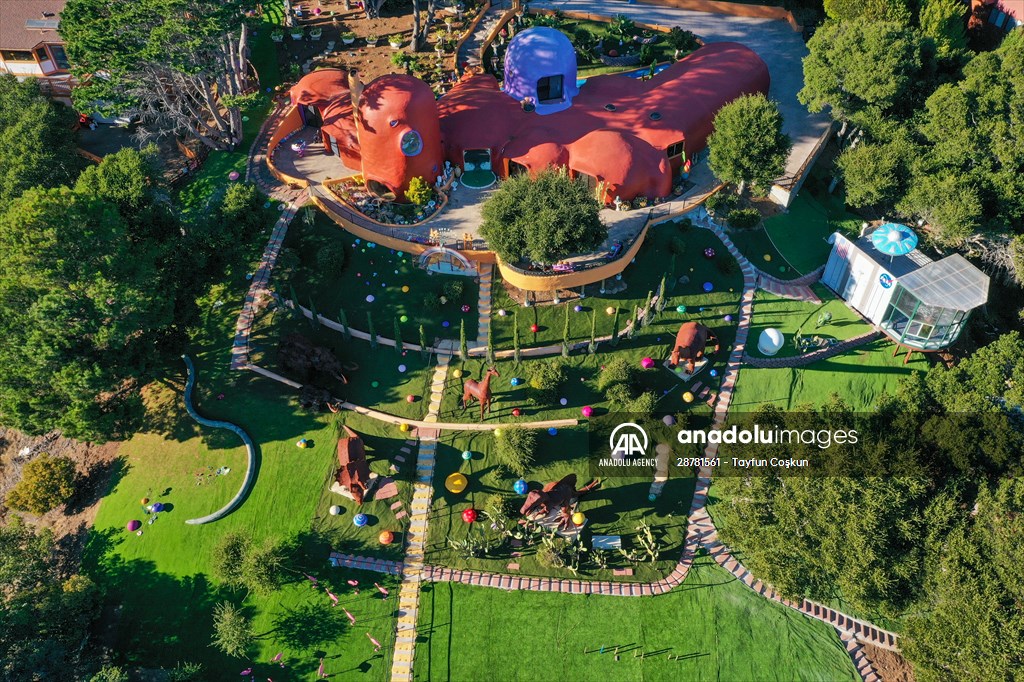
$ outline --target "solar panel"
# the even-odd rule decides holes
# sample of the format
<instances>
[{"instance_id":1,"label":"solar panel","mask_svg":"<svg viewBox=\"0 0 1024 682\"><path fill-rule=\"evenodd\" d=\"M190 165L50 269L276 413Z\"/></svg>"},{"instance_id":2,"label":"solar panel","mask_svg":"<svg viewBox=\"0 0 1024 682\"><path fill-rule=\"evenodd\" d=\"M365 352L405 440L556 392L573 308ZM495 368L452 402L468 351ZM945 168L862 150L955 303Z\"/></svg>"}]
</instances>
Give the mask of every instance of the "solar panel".
<instances>
[{"instance_id":1,"label":"solar panel","mask_svg":"<svg viewBox=\"0 0 1024 682\"><path fill-rule=\"evenodd\" d=\"M59 26L59 19L47 19L45 20L26 20L25 25L25 29L50 30L57 30Z\"/></svg>"}]
</instances>

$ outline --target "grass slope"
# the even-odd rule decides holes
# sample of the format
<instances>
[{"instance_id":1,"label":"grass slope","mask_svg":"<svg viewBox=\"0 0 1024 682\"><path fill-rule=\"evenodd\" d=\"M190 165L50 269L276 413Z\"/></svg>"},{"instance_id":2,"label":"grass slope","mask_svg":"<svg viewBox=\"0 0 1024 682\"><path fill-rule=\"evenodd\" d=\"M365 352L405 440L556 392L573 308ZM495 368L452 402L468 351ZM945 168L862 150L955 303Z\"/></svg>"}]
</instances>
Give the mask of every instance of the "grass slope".
<instances>
[{"instance_id":1,"label":"grass slope","mask_svg":"<svg viewBox=\"0 0 1024 682\"><path fill-rule=\"evenodd\" d=\"M747 348L747 353L756 357L765 357L757 348L757 341L764 329L775 328L783 333L787 342L775 357L791 357L799 354L791 341L798 330L804 337L815 336L845 340L871 331L872 327L827 288L819 284L812 287L822 301L821 305L782 298L761 290L756 291L754 306L755 314L751 325L749 338L753 341ZM820 327L816 326L821 315L828 313L832 320Z\"/></svg>"},{"instance_id":2,"label":"grass slope","mask_svg":"<svg viewBox=\"0 0 1024 682\"><path fill-rule=\"evenodd\" d=\"M598 597L529 592L505 593L491 589L449 584L426 585L420 601L419 626L422 641L417 645L417 680L478 680L483 675L497 681L550 679L627 681L638 680L857 680L856 671L832 628L758 596L708 559L697 559L684 585L669 594L650 598ZM619 646L619 661L615 660L614 647Z\"/></svg>"}]
</instances>

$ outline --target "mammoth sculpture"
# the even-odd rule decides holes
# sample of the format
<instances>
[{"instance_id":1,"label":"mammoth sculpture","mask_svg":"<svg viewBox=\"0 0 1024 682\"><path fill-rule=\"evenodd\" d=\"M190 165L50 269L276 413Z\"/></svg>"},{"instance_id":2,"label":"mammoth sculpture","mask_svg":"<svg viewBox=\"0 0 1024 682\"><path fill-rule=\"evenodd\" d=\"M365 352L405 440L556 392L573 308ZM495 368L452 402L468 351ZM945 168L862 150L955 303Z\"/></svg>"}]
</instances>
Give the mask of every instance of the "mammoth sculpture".
<instances>
[{"instance_id":1,"label":"mammoth sculpture","mask_svg":"<svg viewBox=\"0 0 1024 682\"><path fill-rule=\"evenodd\" d=\"M696 322L686 322L679 327L670 357L670 364L672 368L678 367L681 361L685 362L686 373L692 374L696 367L696 362L704 357L705 351L709 344L714 343L714 352L718 352L720 348L717 337L708 327Z\"/></svg>"}]
</instances>

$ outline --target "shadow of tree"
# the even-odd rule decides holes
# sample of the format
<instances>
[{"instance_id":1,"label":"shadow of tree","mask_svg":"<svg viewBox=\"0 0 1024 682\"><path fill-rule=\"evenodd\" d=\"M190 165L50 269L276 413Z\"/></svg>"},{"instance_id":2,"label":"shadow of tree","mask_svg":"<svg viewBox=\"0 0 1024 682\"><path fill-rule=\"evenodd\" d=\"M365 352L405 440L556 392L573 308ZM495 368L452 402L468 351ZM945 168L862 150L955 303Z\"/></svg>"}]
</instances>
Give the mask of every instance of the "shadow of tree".
<instances>
[{"instance_id":1,"label":"shadow of tree","mask_svg":"<svg viewBox=\"0 0 1024 682\"><path fill-rule=\"evenodd\" d=\"M321 646L325 646L336 640L345 633L349 626L348 619L340 608L330 606L322 602L304 604L294 609L289 609L275 618L272 633L274 639L291 648L306 651Z\"/></svg>"}]
</instances>

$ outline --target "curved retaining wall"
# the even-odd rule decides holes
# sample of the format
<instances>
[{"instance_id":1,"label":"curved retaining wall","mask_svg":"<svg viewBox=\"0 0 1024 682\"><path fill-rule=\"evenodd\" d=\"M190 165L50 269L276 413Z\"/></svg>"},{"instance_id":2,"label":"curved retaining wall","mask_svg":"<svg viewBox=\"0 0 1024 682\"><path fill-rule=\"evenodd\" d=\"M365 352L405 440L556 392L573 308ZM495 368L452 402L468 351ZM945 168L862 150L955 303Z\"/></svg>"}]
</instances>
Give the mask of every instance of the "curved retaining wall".
<instances>
[{"instance_id":1,"label":"curved retaining wall","mask_svg":"<svg viewBox=\"0 0 1024 682\"><path fill-rule=\"evenodd\" d=\"M187 355L181 356L187 367L188 372L186 385L184 393L184 403L189 416L201 425L206 427L230 430L240 437L247 449L247 470L241 487L234 497L222 508L211 514L200 518L189 519L184 522L190 525L199 525L216 521L226 516L236 509L248 494L255 481L256 471L256 448L249 435L239 427L228 422L208 419L200 416L193 406L192 397L195 381L195 368L192 359Z\"/></svg>"}]
</instances>

